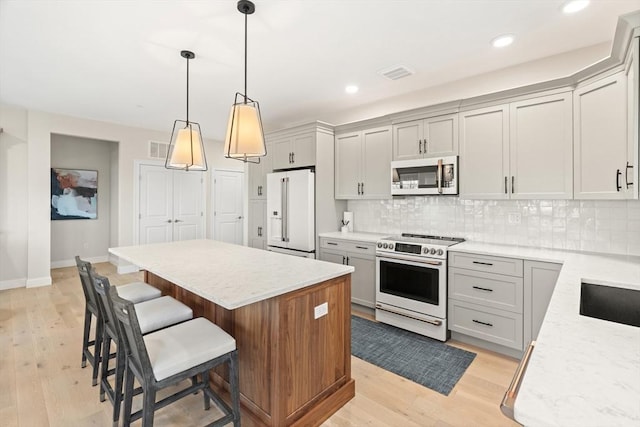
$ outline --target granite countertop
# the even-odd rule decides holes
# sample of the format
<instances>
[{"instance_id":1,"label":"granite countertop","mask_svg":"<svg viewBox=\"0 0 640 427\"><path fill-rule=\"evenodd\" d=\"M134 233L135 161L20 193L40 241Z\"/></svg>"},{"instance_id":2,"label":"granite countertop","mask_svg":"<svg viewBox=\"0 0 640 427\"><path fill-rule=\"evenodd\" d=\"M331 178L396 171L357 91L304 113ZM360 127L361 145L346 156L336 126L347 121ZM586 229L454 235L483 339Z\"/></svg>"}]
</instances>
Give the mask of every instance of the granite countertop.
<instances>
[{"instance_id":1,"label":"granite countertop","mask_svg":"<svg viewBox=\"0 0 640 427\"><path fill-rule=\"evenodd\" d=\"M579 314L581 281L640 290L640 257L584 253L470 242L465 242L449 248L450 251L474 253L558 263L563 265L515 403L514 413L517 421L526 426L640 426L640 328L583 316Z\"/></svg>"},{"instance_id":2,"label":"granite countertop","mask_svg":"<svg viewBox=\"0 0 640 427\"><path fill-rule=\"evenodd\" d=\"M344 233L340 231L334 232L327 232L319 233L319 237L339 239L357 241L363 242L374 243L383 238L391 236L388 234L383 234L364 232L348 232Z\"/></svg>"},{"instance_id":3,"label":"granite countertop","mask_svg":"<svg viewBox=\"0 0 640 427\"><path fill-rule=\"evenodd\" d=\"M351 266L298 257L211 240L192 240L175 242L124 247L110 248L109 252L143 269L151 272L229 310L237 308L280 295L353 272L355 268Z\"/></svg>"}]
</instances>

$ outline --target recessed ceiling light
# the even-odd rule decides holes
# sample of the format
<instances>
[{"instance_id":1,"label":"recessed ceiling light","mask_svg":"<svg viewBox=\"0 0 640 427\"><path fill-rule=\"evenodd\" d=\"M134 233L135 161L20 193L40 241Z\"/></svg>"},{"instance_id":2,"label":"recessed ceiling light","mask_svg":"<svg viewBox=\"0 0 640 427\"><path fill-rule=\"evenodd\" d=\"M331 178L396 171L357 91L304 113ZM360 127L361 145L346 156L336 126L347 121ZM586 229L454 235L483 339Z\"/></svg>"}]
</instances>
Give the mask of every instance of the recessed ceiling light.
<instances>
[{"instance_id":1,"label":"recessed ceiling light","mask_svg":"<svg viewBox=\"0 0 640 427\"><path fill-rule=\"evenodd\" d=\"M501 35L493 39L492 42L493 47L500 48L505 47L513 43L515 37L511 34L504 34L506 35Z\"/></svg>"},{"instance_id":2,"label":"recessed ceiling light","mask_svg":"<svg viewBox=\"0 0 640 427\"><path fill-rule=\"evenodd\" d=\"M354 85L347 85L345 88L345 92L348 94L353 94L357 93L359 89L358 86Z\"/></svg>"},{"instance_id":3,"label":"recessed ceiling light","mask_svg":"<svg viewBox=\"0 0 640 427\"><path fill-rule=\"evenodd\" d=\"M584 9L589 5L590 1L588 0L573 0L565 3L562 8L563 13L568 14L570 14L575 13Z\"/></svg>"}]
</instances>

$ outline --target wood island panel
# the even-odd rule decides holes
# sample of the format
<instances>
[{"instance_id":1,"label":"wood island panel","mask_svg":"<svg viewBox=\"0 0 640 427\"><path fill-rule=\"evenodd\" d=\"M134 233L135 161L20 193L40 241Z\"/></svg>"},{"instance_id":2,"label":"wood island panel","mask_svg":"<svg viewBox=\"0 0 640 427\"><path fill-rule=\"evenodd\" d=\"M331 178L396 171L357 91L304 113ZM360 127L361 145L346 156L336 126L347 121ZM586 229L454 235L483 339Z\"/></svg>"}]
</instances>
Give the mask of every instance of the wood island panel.
<instances>
[{"instance_id":1,"label":"wood island panel","mask_svg":"<svg viewBox=\"0 0 640 427\"><path fill-rule=\"evenodd\" d=\"M355 395L355 383L351 377L350 274L345 275L278 296L232 310L225 309L148 271L145 274L145 281L161 290L164 295L169 295L189 305L194 310L194 317L202 316L217 324L235 338L238 350L240 389L244 417L249 410L253 420L268 426L318 426ZM215 385L227 380L228 376L226 369L217 368L212 378ZM328 314L314 319L314 307L327 302Z\"/></svg>"}]
</instances>

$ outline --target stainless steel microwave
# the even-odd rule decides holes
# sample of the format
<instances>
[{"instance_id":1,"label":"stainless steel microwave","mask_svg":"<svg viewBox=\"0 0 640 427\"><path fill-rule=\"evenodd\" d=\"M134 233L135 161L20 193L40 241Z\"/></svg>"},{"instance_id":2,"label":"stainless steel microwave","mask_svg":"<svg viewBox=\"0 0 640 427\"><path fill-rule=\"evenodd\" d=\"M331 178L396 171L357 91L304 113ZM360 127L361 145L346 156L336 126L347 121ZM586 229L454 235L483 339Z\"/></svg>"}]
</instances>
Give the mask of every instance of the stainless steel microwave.
<instances>
[{"instance_id":1,"label":"stainless steel microwave","mask_svg":"<svg viewBox=\"0 0 640 427\"><path fill-rule=\"evenodd\" d=\"M448 156L437 158L426 158L396 161L391 161L391 195L458 195L458 156Z\"/></svg>"}]
</instances>

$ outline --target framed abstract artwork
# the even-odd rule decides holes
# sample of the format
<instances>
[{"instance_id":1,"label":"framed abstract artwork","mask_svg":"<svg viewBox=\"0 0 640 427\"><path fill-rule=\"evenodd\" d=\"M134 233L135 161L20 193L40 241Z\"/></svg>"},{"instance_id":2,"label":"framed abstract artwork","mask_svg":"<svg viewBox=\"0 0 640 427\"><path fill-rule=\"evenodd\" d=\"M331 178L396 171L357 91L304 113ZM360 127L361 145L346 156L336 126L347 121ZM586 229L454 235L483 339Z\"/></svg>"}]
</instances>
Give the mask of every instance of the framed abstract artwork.
<instances>
[{"instance_id":1,"label":"framed abstract artwork","mask_svg":"<svg viewBox=\"0 0 640 427\"><path fill-rule=\"evenodd\" d=\"M84 219L97 219L97 203L98 171L94 170L51 168L51 220Z\"/></svg>"}]
</instances>

